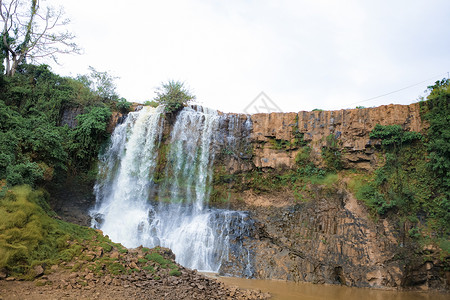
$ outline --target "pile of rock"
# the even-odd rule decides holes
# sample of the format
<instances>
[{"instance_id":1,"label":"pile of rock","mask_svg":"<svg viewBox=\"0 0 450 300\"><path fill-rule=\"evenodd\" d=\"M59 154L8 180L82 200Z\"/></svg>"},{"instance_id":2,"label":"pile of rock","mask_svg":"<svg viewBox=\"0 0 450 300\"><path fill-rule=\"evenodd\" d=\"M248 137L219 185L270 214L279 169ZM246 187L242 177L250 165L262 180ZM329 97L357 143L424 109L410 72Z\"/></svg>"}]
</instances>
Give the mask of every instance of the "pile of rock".
<instances>
[{"instance_id":1,"label":"pile of rock","mask_svg":"<svg viewBox=\"0 0 450 300\"><path fill-rule=\"evenodd\" d=\"M132 249L125 253L120 253L116 261L120 262L125 268L126 272L116 275L109 273L101 275L95 270L84 268L74 271L73 262L57 267L53 265L51 274L46 275L42 273L35 280L33 285L24 282L14 281L0 283L0 292L3 288L11 293L16 289L18 297L26 295L23 299L34 299L32 295L38 295L49 298L68 297L102 299L177 299L268 299L271 295L259 291L238 289L234 287L229 287L214 279L206 277L195 270L187 269L175 263L173 254L170 249L160 248L151 250L147 252L141 247L136 249ZM169 268L159 267L155 264L153 270L143 269L142 264L142 258L148 252L159 253L172 267L176 266L177 272L170 273ZM116 249L107 254L114 256ZM21 284L27 288L19 288ZM3 299L16 299L15 297L7 298Z\"/></svg>"}]
</instances>

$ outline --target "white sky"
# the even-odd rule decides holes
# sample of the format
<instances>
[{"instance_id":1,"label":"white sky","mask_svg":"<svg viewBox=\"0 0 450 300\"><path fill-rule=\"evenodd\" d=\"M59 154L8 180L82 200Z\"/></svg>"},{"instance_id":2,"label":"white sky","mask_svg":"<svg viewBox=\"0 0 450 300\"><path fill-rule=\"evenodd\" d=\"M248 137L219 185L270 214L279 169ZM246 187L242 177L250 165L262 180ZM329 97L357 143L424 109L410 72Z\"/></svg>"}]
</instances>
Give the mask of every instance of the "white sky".
<instances>
[{"instance_id":1,"label":"white sky","mask_svg":"<svg viewBox=\"0 0 450 300\"><path fill-rule=\"evenodd\" d=\"M85 0L67 1L49 0L58 5L62 5L71 21L70 29L77 37L77 42L85 50L83 55L60 56L61 66L52 65L54 71L63 75L87 74L89 66L121 78L116 81L118 93L129 101L143 102L153 98L155 88L169 79L184 81L203 105L227 112L241 112L263 90L282 111L353 108L358 105L369 107L392 103L407 104L417 101L418 96L423 95L427 86L446 76L450 68L450 1L446 0L339 0L257 0L184 0L147 1L141 0ZM419 83L411 88L366 102L361 101L395 91Z\"/></svg>"}]
</instances>

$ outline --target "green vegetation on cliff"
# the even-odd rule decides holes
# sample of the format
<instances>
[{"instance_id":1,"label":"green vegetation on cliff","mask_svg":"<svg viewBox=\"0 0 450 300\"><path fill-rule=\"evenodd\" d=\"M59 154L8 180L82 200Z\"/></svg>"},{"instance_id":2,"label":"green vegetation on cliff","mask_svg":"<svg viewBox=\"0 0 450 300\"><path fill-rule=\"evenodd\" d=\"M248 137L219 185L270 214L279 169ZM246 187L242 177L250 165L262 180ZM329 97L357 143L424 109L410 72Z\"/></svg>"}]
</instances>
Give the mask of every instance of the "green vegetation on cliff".
<instances>
[{"instance_id":1,"label":"green vegetation on cliff","mask_svg":"<svg viewBox=\"0 0 450 300\"><path fill-rule=\"evenodd\" d=\"M111 110L116 108L116 102L109 98L105 98L83 81L54 74L49 70L48 66L20 65L14 77L0 76L0 180L9 186L24 184L35 186L43 185L58 177L63 177L68 170L72 173L86 172L95 162L101 145L107 138L106 130L111 114ZM60 126L63 113L71 108L76 108L83 113L76 117L78 124L74 129L65 126Z\"/></svg>"},{"instance_id":2,"label":"green vegetation on cliff","mask_svg":"<svg viewBox=\"0 0 450 300\"><path fill-rule=\"evenodd\" d=\"M449 80L443 80L430 87L431 92L427 101L421 103L425 119L431 124L425 135L415 132L406 132L398 125L381 126L377 125L370 134L371 138L380 140L385 160L383 165L376 170L371 179L356 190L357 197L362 200L378 215L398 214L403 220L412 224L409 233L411 237L419 237L421 231L426 232L430 230L440 237L447 238L450 233L450 111L450 99Z\"/></svg>"},{"instance_id":3,"label":"green vegetation on cliff","mask_svg":"<svg viewBox=\"0 0 450 300\"><path fill-rule=\"evenodd\" d=\"M157 88L157 95L154 100L153 103L156 102L161 105L164 105L166 112L174 114L181 110L185 106L191 101L196 98L184 85L184 83L177 81L171 80L166 83L162 83L161 87ZM152 101L147 104L151 105Z\"/></svg>"}]
</instances>

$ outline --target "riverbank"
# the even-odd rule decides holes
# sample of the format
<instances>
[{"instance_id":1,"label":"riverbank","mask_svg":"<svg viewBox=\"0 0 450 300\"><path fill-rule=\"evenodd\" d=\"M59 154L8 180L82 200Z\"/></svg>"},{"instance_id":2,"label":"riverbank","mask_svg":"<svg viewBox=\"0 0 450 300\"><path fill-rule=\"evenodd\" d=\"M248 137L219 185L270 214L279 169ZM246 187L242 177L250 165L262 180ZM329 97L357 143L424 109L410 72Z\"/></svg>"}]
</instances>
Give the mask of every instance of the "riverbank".
<instances>
[{"instance_id":1,"label":"riverbank","mask_svg":"<svg viewBox=\"0 0 450 300\"><path fill-rule=\"evenodd\" d=\"M0 300L76 299L106 299L110 300L119 299L163 299L167 300L190 299L269 299L271 295L262 292L231 287L215 279L210 278L176 264L178 272L170 272L166 269L156 266L151 268L141 269L133 260L137 257L132 254L139 251L131 251L121 255L120 261L128 261L135 271L130 274L115 275L109 274L98 276L90 271L72 271L76 263L71 263L64 265L53 265L48 275L42 274L33 281L21 281L9 276L0 282ZM176 263L171 259L171 250L165 249L160 254L166 253L164 260L170 260L171 265ZM144 258L138 258L142 262Z\"/></svg>"},{"instance_id":2,"label":"riverbank","mask_svg":"<svg viewBox=\"0 0 450 300\"><path fill-rule=\"evenodd\" d=\"M181 277L169 277L158 280L148 279L143 275L121 277L112 279L107 276L103 278L95 278L88 280L86 284L80 284L82 275L68 272L58 272L34 281L12 281L0 280L0 300L30 300L53 299L106 299L110 300L119 299L208 299L268 299L270 295L261 292L230 287L216 280L207 278L191 270L183 270Z\"/></svg>"}]
</instances>

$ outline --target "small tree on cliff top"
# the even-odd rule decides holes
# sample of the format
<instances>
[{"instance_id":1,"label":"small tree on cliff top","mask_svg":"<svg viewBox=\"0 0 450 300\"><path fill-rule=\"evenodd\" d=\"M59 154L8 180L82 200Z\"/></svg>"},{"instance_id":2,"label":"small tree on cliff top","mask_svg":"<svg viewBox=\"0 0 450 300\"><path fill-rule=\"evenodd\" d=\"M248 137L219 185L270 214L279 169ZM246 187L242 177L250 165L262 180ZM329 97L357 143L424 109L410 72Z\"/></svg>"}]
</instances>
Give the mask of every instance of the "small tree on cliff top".
<instances>
[{"instance_id":1,"label":"small tree on cliff top","mask_svg":"<svg viewBox=\"0 0 450 300\"><path fill-rule=\"evenodd\" d=\"M154 100L160 104L165 106L165 111L168 113L175 113L182 109L183 107L196 98L188 89L184 87L184 83L177 81L170 80L170 81L166 83L162 83L162 86L157 89L156 93L157 95Z\"/></svg>"},{"instance_id":2,"label":"small tree on cliff top","mask_svg":"<svg viewBox=\"0 0 450 300\"><path fill-rule=\"evenodd\" d=\"M3 23L3 28L1 29L0 40L2 55L5 61L5 71L7 76L14 76L18 66L28 58L32 61L36 61L43 58L50 58L57 63L57 54L68 53L80 53L80 48L73 41L75 36L69 32L60 29L69 23L69 20L63 18L64 13L62 9L56 10L51 7L41 7L39 0L0 0L0 13Z\"/></svg>"}]
</instances>

